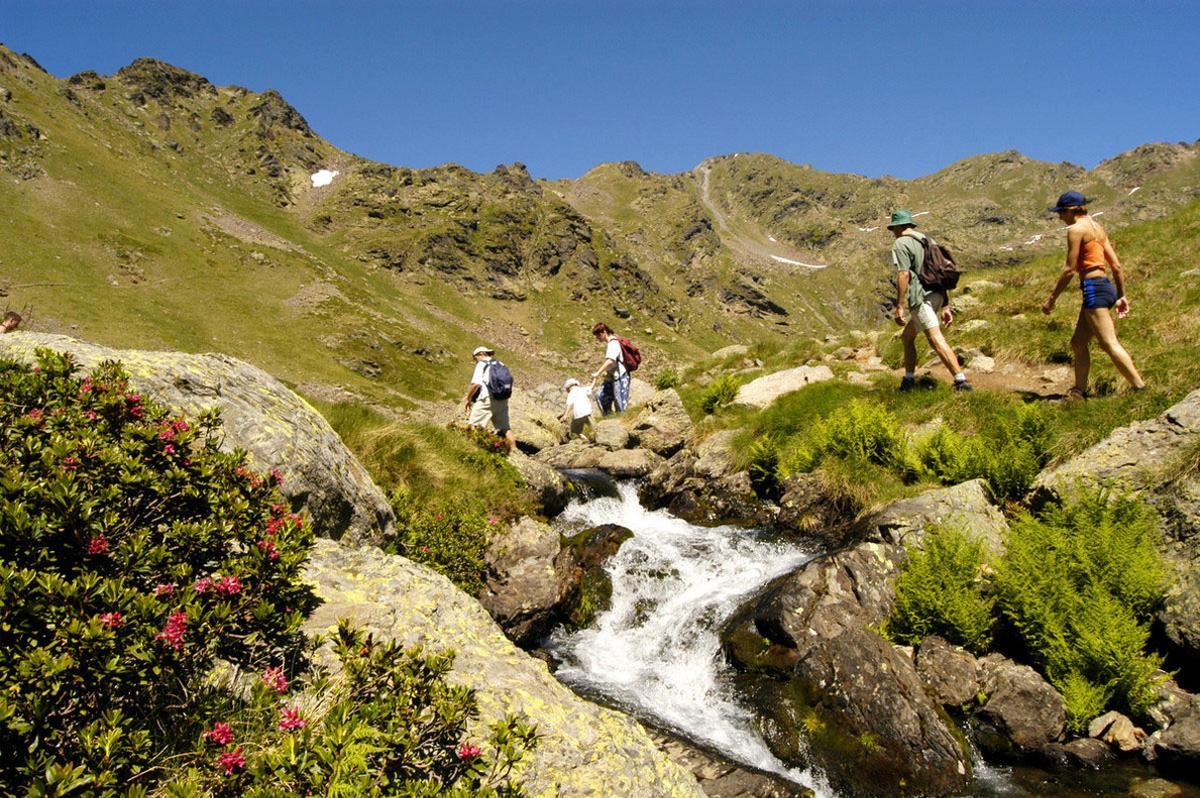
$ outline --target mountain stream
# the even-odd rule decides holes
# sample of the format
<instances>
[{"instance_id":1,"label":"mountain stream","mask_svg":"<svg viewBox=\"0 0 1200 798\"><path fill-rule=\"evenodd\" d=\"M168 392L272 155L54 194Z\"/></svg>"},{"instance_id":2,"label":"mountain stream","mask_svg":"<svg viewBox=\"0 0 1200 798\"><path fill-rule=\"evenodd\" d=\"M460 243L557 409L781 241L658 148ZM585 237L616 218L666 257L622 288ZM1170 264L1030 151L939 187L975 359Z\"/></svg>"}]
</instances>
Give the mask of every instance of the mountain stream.
<instances>
[{"instance_id":1,"label":"mountain stream","mask_svg":"<svg viewBox=\"0 0 1200 798\"><path fill-rule=\"evenodd\" d=\"M555 631L546 647L562 660L555 676L578 692L594 695L740 763L814 789L820 798L832 796L818 774L789 767L770 752L754 724L752 713L736 701L723 664L719 636L721 625L750 597L776 577L791 572L817 553L765 538L756 531L732 526L704 527L693 525L664 511L648 511L641 506L635 487L627 482L618 486L619 495L571 503L559 521L574 528L616 523L635 532L606 566L613 583L612 605L591 628L569 633Z\"/></svg>"}]
</instances>

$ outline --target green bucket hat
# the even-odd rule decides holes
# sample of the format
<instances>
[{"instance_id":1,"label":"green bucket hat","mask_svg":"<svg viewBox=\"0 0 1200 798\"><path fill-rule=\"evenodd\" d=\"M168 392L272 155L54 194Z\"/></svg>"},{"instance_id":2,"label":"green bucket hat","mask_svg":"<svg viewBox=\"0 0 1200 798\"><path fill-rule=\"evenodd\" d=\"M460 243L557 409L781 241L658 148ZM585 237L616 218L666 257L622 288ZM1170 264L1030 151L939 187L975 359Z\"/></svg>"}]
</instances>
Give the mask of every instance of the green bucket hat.
<instances>
[{"instance_id":1,"label":"green bucket hat","mask_svg":"<svg viewBox=\"0 0 1200 798\"><path fill-rule=\"evenodd\" d=\"M897 209L892 213L890 222L887 226L889 229L900 226L916 226L911 212L905 209Z\"/></svg>"}]
</instances>

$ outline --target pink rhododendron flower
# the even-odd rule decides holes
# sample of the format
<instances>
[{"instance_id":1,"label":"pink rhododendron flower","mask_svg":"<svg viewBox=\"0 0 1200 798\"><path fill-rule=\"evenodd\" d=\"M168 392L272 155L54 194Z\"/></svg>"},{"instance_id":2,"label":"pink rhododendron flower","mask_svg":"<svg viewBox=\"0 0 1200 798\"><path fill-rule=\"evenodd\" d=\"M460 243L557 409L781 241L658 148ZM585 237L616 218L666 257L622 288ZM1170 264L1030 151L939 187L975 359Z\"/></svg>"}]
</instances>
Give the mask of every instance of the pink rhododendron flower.
<instances>
[{"instance_id":1,"label":"pink rhododendron flower","mask_svg":"<svg viewBox=\"0 0 1200 798\"><path fill-rule=\"evenodd\" d=\"M307 720L299 715L297 710L285 708L280 710L280 714L281 718L277 727L283 731L288 731L302 729L307 725Z\"/></svg>"},{"instance_id":2,"label":"pink rhododendron flower","mask_svg":"<svg viewBox=\"0 0 1200 798\"><path fill-rule=\"evenodd\" d=\"M164 596L172 596L176 589L176 585L173 583L158 583L154 589L154 596L159 597Z\"/></svg>"},{"instance_id":3,"label":"pink rhododendron flower","mask_svg":"<svg viewBox=\"0 0 1200 798\"><path fill-rule=\"evenodd\" d=\"M263 551L270 560L277 560L280 556L280 552L273 540L259 540L256 545L259 549Z\"/></svg>"},{"instance_id":4,"label":"pink rhododendron flower","mask_svg":"<svg viewBox=\"0 0 1200 798\"><path fill-rule=\"evenodd\" d=\"M98 417L97 413L93 410L89 409L84 411L83 415L88 419L93 421L97 419Z\"/></svg>"},{"instance_id":5,"label":"pink rhododendron flower","mask_svg":"<svg viewBox=\"0 0 1200 798\"><path fill-rule=\"evenodd\" d=\"M172 422L172 429L177 433L187 432L190 428L186 420L180 419Z\"/></svg>"},{"instance_id":6,"label":"pink rhododendron flower","mask_svg":"<svg viewBox=\"0 0 1200 798\"><path fill-rule=\"evenodd\" d=\"M144 416L144 408L140 405L134 405L130 407L129 411L132 416L138 419L142 419Z\"/></svg>"},{"instance_id":7,"label":"pink rhododendron flower","mask_svg":"<svg viewBox=\"0 0 1200 798\"><path fill-rule=\"evenodd\" d=\"M142 400L141 395L136 393L127 393L125 399L131 404L139 404Z\"/></svg>"},{"instance_id":8,"label":"pink rhododendron flower","mask_svg":"<svg viewBox=\"0 0 1200 798\"><path fill-rule=\"evenodd\" d=\"M282 485L284 481L284 478L281 472L277 469L271 469L269 473L271 479L275 485Z\"/></svg>"},{"instance_id":9,"label":"pink rhododendron flower","mask_svg":"<svg viewBox=\"0 0 1200 798\"><path fill-rule=\"evenodd\" d=\"M499 523L499 519L494 516L488 517L488 525L496 525Z\"/></svg>"},{"instance_id":10,"label":"pink rhododendron flower","mask_svg":"<svg viewBox=\"0 0 1200 798\"><path fill-rule=\"evenodd\" d=\"M69 471L74 471L78 469L80 462L78 458L71 456L67 456L62 459L61 464L61 469Z\"/></svg>"},{"instance_id":11,"label":"pink rhododendron flower","mask_svg":"<svg viewBox=\"0 0 1200 798\"><path fill-rule=\"evenodd\" d=\"M222 753L217 760L217 764L224 768L225 775L232 775L237 771L245 768L245 759L242 747L238 746L235 750Z\"/></svg>"},{"instance_id":12,"label":"pink rhododendron flower","mask_svg":"<svg viewBox=\"0 0 1200 798\"><path fill-rule=\"evenodd\" d=\"M237 576L226 576L215 582L215 587L216 591L225 595L230 596L235 595L242 590L242 584Z\"/></svg>"},{"instance_id":13,"label":"pink rhododendron flower","mask_svg":"<svg viewBox=\"0 0 1200 798\"><path fill-rule=\"evenodd\" d=\"M39 408L31 408L26 414L27 418L35 422L40 424L43 419L44 415L43 411Z\"/></svg>"},{"instance_id":14,"label":"pink rhododendron flower","mask_svg":"<svg viewBox=\"0 0 1200 798\"><path fill-rule=\"evenodd\" d=\"M93 556L102 555L108 552L109 548L109 544L105 536L102 534L90 538L87 545L87 553Z\"/></svg>"},{"instance_id":15,"label":"pink rhododendron flower","mask_svg":"<svg viewBox=\"0 0 1200 798\"><path fill-rule=\"evenodd\" d=\"M205 593L212 589L214 585L214 583L212 579L208 577L203 577L194 583L194 589L196 593L201 594Z\"/></svg>"},{"instance_id":16,"label":"pink rhododendron flower","mask_svg":"<svg viewBox=\"0 0 1200 798\"><path fill-rule=\"evenodd\" d=\"M224 722L216 722L212 729L204 732L203 737L212 742L222 745L226 745L231 744L234 740L234 735L232 729L228 723Z\"/></svg>"},{"instance_id":17,"label":"pink rhododendron flower","mask_svg":"<svg viewBox=\"0 0 1200 798\"><path fill-rule=\"evenodd\" d=\"M285 693L288 688L288 680L280 667L267 667L261 679L262 683L280 693Z\"/></svg>"},{"instance_id":18,"label":"pink rhododendron flower","mask_svg":"<svg viewBox=\"0 0 1200 798\"><path fill-rule=\"evenodd\" d=\"M274 536L285 526L286 522L284 518L279 517L269 519L266 526L265 534L272 537Z\"/></svg>"},{"instance_id":19,"label":"pink rhododendron flower","mask_svg":"<svg viewBox=\"0 0 1200 798\"><path fill-rule=\"evenodd\" d=\"M177 651L182 650L186 631L186 613L182 611L176 611L171 614L162 632L156 635L156 639L162 640Z\"/></svg>"},{"instance_id":20,"label":"pink rhododendron flower","mask_svg":"<svg viewBox=\"0 0 1200 798\"><path fill-rule=\"evenodd\" d=\"M467 743L463 743L458 746L457 753L458 757L463 760L470 760L482 755L482 750L480 747Z\"/></svg>"},{"instance_id":21,"label":"pink rhododendron flower","mask_svg":"<svg viewBox=\"0 0 1200 798\"><path fill-rule=\"evenodd\" d=\"M115 629L123 625L123 620L122 613L118 612L107 612L99 615L98 620L105 626L110 629Z\"/></svg>"},{"instance_id":22,"label":"pink rhododendron flower","mask_svg":"<svg viewBox=\"0 0 1200 798\"><path fill-rule=\"evenodd\" d=\"M163 448L163 454L170 455L175 453L175 447L171 444L166 444Z\"/></svg>"},{"instance_id":23,"label":"pink rhododendron flower","mask_svg":"<svg viewBox=\"0 0 1200 798\"><path fill-rule=\"evenodd\" d=\"M429 552L429 547L427 546L422 546L420 550L423 553L428 554Z\"/></svg>"},{"instance_id":24,"label":"pink rhododendron flower","mask_svg":"<svg viewBox=\"0 0 1200 798\"><path fill-rule=\"evenodd\" d=\"M165 441L171 441L175 439L176 435L174 429L170 427L166 427L159 432L158 439Z\"/></svg>"}]
</instances>

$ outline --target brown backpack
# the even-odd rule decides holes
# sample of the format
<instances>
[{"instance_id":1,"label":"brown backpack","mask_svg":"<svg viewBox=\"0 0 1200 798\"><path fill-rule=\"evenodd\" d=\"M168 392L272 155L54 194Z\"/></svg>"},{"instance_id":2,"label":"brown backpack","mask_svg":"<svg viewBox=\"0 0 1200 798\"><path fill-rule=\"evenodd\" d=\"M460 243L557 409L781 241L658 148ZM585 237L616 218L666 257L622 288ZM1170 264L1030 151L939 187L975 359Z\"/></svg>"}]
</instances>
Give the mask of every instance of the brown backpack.
<instances>
[{"instance_id":1,"label":"brown backpack","mask_svg":"<svg viewBox=\"0 0 1200 798\"><path fill-rule=\"evenodd\" d=\"M957 287L961 274L948 248L935 242L931 236L924 235L920 240L924 252L923 261L917 272L917 278L926 290L945 292Z\"/></svg>"}]
</instances>

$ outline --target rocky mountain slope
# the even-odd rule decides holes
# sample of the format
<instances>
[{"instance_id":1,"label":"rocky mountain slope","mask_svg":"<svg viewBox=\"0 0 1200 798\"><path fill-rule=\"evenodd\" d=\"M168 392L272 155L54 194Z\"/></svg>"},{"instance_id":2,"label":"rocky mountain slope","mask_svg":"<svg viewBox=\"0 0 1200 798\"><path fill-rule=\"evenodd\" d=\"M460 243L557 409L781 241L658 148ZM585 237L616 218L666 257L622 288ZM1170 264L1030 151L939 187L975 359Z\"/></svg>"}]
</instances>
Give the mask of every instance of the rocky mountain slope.
<instances>
[{"instance_id":1,"label":"rocky mountain slope","mask_svg":"<svg viewBox=\"0 0 1200 798\"><path fill-rule=\"evenodd\" d=\"M647 355L647 372L734 341L817 334L874 324L888 296L884 218L892 205L907 204L975 266L1018 258L1058 245L1043 205L1067 185L1095 194L1111 226L1161 215L1200 193L1198 146L1150 144L1086 172L1077 166L1039 163L1014 153L978 156L916 181L828 174L762 154L712 158L687 174L651 175L632 162L602 165L575 181L535 181L519 163L482 175L454 165L418 170L375 163L340 150L321 138L277 92L215 86L202 77L153 59L139 59L110 77L88 72L57 80L29 57L0 46L0 201L8 211L3 230L9 245L0 255L0 300L28 316L30 329L77 334L110 345L222 352L252 361L313 398L361 400L397 410L447 398L461 389L470 349L481 339L492 342L529 384L586 370L596 355L587 330L594 319L614 320L635 336Z\"/></svg>"}]
</instances>

